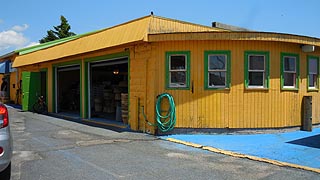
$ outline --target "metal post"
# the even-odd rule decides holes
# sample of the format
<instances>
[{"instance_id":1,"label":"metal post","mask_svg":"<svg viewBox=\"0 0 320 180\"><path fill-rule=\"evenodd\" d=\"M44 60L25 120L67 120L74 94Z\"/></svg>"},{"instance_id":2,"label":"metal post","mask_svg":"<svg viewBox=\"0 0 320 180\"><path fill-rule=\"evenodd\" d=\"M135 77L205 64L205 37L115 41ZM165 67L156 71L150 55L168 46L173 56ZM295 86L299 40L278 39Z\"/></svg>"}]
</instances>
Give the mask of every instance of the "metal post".
<instances>
[{"instance_id":1,"label":"metal post","mask_svg":"<svg viewBox=\"0 0 320 180\"><path fill-rule=\"evenodd\" d=\"M302 114L303 112L302 117L303 117L302 122L302 130L305 131L312 131L312 96L304 96L303 99L303 109Z\"/></svg>"}]
</instances>

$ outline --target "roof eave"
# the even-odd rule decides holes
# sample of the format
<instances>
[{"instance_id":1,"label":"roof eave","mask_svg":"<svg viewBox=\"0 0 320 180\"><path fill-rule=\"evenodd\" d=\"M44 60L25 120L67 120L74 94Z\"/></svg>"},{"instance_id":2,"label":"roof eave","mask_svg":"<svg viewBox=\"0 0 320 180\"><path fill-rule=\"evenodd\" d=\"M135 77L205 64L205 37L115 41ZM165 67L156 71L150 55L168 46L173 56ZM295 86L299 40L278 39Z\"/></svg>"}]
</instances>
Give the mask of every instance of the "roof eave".
<instances>
[{"instance_id":1,"label":"roof eave","mask_svg":"<svg viewBox=\"0 0 320 180\"><path fill-rule=\"evenodd\" d=\"M0 55L0 60L7 59L5 58L10 58L12 56L17 54L17 52L13 51L11 52L10 52L1 56Z\"/></svg>"},{"instance_id":2,"label":"roof eave","mask_svg":"<svg viewBox=\"0 0 320 180\"><path fill-rule=\"evenodd\" d=\"M320 39L306 36L295 35L289 34L280 33L262 32L238 31L240 32L194 32L188 33L190 32L170 33L161 33L149 34L148 37L149 42L169 41L178 40L243 40L264 41L268 41L287 42L301 44L315 45L320 47Z\"/></svg>"},{"instance_id":3,"label":"roof eave","mask_svg":"<svg viewBox=\"0 0 320 180\"><path fill-rule=\"evenodd\" d=\"M140 40L129 42L123 44L119 44L114 46L104 47L100 49L97 49L92 51L88 51L78 54L67 54L63 56L58 57L50 59L46 59L45 61L33 62L23 61L23 63L19 62L21 60L19 59L17 60L19 61L14 61L12 65L13 68L17 68L19 67L26 66L39 63L53 61L65 58L68 58L77 55L81 55L89 53L95 52L106 49L119 47L122 46L129 46L136 43L148 42L143 39L140 39ZM28 54L24 55L23 55L16 57L18 58L25 58L22 56L27 56ZM19 63L18 65L16 64Z\"/></svg>"}]
</instances>

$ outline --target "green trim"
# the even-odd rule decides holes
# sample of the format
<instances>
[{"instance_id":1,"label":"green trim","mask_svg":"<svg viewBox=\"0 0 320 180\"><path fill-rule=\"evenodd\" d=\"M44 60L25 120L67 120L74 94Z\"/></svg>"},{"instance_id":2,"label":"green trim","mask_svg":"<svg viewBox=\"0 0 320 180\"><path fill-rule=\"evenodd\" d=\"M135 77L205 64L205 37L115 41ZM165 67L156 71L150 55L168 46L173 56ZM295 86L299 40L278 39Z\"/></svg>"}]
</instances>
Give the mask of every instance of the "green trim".
<instances>
[{"instance_id":1,"label":"green trim","mask_svg":"<svg viewBox=\"0 0 320 180\"><path fill-rule=\"evenodd\" d=\"M82 114L82 105L83 101L82 96L82 72L82 65L81 60L72 60L74 61L70 61L61 63L54 64L52 65L53 69L53 98L52 102L53 108L53 112L55 112L57 111L56 106L56 101L55 103L56 96L55 98L56 90L56 86L55 81L56 71L57 73L56 68L58 67L72 65L79 65L80 67L80 114L79 114L81 118Z\"/></svg>"},{"instance_id":2,"label":"green trim","mask_svg":"<svg viewBox=\"0 0 320 180\"><path fill-rule=\"evenodd\" d=\"M125 52L116 53L112 54L106 55L94 57L86 58L84 59L86 63L87 62L92 62L96 61L105 60L117 59L123 57L129 57L130 53L131 52L127 51Z\"/></svg>"},{"instance_id":3,"label":"green trim","mask_svg":"<svg viewBox=\"0 0 320 180\"><path fill-rule=\"evenodd\" d=\"M281 52L280 57L281 57L280 62L280 76L281 90L288 90L295 91L299 90L300 71L300 63L299 54L289 53L287 53ZM289 56L297 58L296 59L296 87L290 88L290 87L288 88L284 87L284 63L283 61L285 56Z\"/></svg>"},{"instance_id":4,"label":"green trim","mask_svg":"<svg viewBox=\"0 0 320 180\"><path fill-rule=\"evenodd\" d=\"M58 67L72 65L81 65L81 60L77 59L79 60L74 60L66 62L58 63L51 65L54 67Z\"/></svg>"},{"instance_id":5,"label":"green trim","mask_svg":"<svg viewBox=\"0 0 320 180\"><path fill-rule=\"evenodd\" d=\"M75 39L79 38L79 36L71 36L66 38L55 40L56 41L51 41L46 43L40 44L33 46L17 50L14 51L20 55L22 55L30 53L43 49L47 48L64 43Z\"/></svg>"},{"instance_id":6,"label":"green trim","mask_svg":"<svg viewBox=\"0 0 320 180\"><path fill-rule=\"evenodd\" d=\"M244 61L245 59L244 66L244 80L245 80L244 84L246 89L255 89L259 90L260 89L264 90L269 89L270 81L270 53L267 51L245 51L244 54ZM251 55L261 55L265 56L265 75L264 86L263 88L255 87L249 87L249 70L248 66L249 64L249 60L248 56Z\"/></svg>"},{"instance_id":7,"label":"green trim","mask_svg":"<svg viewBox=\"0 0 320 180\"><path fill-rule=\"evenodd\" d=\"M107 61L109 60L121 58L126 57L128 58L128 109L130 109L130 91L129 93L130 87L130 78L129 80L130 74L130 53L129 51L125 51L125 52L116 53L112 54L94 57L86 58L84 60L84 68L85 66L84 75L85 75L84 80L84 93L85 97L83 101L84 105L84 118L89 118L89 109L88 105L89 91L89 63L98 61L107 60ZM128 118L129 120L130 116L130 114Z\"/></svg>"},{"instance_id":8,"label":"green trim","mask_svg":"<svg viewBox=\"0 0 320 180\"><path fill-rule=\"evenodd\" d=\"M310 55L307 55L307 90L310 91L319 91L319 57ZM309 85L309 60L311 59L316 59L317 61L317 66L318 64L317 69L317 76L318 74L317 81L317 87L313 88L310 88Z\"/></svg>"},{"instance_id":9,"label":"green trim","mask_svg":"<svg viewBox=\"0 0 320 180\"><path fill-rule=\"evenodd\" d=\"M90 35L102 31L100 30L96 30L98 31L94 31L78 35L76 35L60 39L59 39L52 41L36 45L29 47L24 48L16 50L13 52L20 54L18 55L22 55L34 52L39 50L48 48L61 44L77 39L81 38L82 37Z\"/></svg>"},{"instance_id":10,"label":"green trim","mask_svg":"<svg viewBox=\"0 0 320 180\"><path fill-rule=\"evenodd\" d=\"M231 86L231 51L224 50L221 50L217 51L205 51L204 54L204 89L207 90L214 90L229 89ZM226 77L226 83L225 87L209 87L208 82L208 60L209 62L208 56L211 55L226 55L227 57Z\"/></svg>"},{"instance_id":11,"label":"green trim","mask_svg":"<svg viewBox=\"0 0 320 180\"><path fill-rule=\"evenodd\" d=\"M190 90L190 71L191 73L190 66L190 60L191 52L189 51L170 51L165 53L165 86L167 90ZM170 87L169 84L169 64L170 56L172 56L173 55L185 55L187 59L187 68L186 83L186 87Z\"/></svg>"}]
</instances>

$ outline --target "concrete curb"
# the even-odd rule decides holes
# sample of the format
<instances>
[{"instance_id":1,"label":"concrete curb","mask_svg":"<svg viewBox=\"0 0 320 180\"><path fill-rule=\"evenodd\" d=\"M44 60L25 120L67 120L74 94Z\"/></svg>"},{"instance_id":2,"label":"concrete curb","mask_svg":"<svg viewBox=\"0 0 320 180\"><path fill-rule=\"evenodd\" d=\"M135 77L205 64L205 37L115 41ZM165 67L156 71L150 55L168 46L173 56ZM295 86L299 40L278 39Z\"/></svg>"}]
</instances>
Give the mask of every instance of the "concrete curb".
<instances>
[{"instance_id":1,"label":"concrete curb","mask_svg":"<svg viewBox=\"0 0 320 180\"><path fill-rule=\"evenodd\" d=\"M228 151L216 148L193 143L180 140L172 138L166 138L165 140L172 142L181 144L192 147L209 151L234 157L250 159L251 160L268 163L279 166L284 167L288 167L300 169L314 172L319 173L320 173L320 169L316 168L313 168L305 166L295 164L284 162L279 161L270 159L263 158L254 156L242 154L230 151Z\"/></svg>"}]
</instances>

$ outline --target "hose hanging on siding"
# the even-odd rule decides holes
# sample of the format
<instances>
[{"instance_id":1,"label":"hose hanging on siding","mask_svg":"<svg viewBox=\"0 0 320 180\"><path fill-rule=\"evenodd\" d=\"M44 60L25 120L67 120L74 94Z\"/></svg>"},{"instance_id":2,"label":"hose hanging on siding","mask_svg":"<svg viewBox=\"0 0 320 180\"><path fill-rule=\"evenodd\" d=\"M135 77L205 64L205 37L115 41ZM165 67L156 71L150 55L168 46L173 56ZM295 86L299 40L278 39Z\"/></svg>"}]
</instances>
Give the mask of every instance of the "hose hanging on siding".
<instances>
[{"instance_id":1,"label":"hose hanging on siding","mask_svg":"<svg viewBox=\"0 0 320 180\"><path fill-rule=\"evenodd\" d=\"M156 118L158 129L163 132L167 132L172 130L174 127L176 123L176 114L175 105L173 97L169 94L168 93L164 93L159 95L156 104ZM167 98L170 106L166 115L161 115L162 110L161 107L161 102L163 98Z\"/></svg>"},{"instance_id":2,"label":"hose hanging on siding","mask_svg":"<svg viewBox=\"0 0 320 180\"><path fill-rule=\"evenodd\" d=\"M144 112L144 107L141 108L143 108L142 112L146 122L150 125L153 126L157 126L160 131L162 132L166 132L171 131L174 127L176 123L176 118L175 111L176 113L174 100L173 98L170 94L166 93L162 93L164 94L160 94L157 98L156 107L156 124L154 124L148 121L146 116ZM161 103L163 98L167 98L170 106L166 115L161 115L162 110L161 107Z\"/></svg>"}]
</instances>

